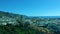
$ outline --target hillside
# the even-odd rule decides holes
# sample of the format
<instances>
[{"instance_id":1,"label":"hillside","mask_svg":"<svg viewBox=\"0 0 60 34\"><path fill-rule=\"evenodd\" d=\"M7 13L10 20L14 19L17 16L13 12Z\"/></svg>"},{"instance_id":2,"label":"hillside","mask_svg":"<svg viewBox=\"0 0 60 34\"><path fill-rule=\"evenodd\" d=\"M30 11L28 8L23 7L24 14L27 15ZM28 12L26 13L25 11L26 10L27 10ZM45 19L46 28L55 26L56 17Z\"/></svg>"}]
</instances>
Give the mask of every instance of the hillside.
<instances>
[{"instance_id":1,"label":"hillside","mask_svg":"<svg viewBox=\"0 0 60 34\"><path fill-rule=\"evenodd\" d=\"M0 11L0 34L59 34L60 32L60 18L48 18L34 17L30 17L25 15L15 14L6 12Z\"/></svg>"}]
</instances>

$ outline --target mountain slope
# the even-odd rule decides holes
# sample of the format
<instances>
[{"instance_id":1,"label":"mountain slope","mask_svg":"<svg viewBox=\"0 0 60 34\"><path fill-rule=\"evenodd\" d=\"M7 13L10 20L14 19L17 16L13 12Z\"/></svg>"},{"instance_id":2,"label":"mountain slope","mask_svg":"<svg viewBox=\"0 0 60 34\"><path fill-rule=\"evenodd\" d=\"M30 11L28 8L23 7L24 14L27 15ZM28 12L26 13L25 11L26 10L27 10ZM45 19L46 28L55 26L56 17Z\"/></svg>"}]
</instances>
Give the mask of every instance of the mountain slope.
<instances>
[{"instance_id":1,"label":"mountain slope","mask_svg":"<svg viewBox=\"0 0 60 34\"><path fill-rule=\"evenodd\" d=\"M57 23L60 23L60 20L56 18L45 18L35 17L31 17L23 15L15 14L6 12L0 11L0 34L58 34L60 33L60 27L58 27ZM57 32L58 33L56 33L56 32Z\"/></svg>"}]
</instances>

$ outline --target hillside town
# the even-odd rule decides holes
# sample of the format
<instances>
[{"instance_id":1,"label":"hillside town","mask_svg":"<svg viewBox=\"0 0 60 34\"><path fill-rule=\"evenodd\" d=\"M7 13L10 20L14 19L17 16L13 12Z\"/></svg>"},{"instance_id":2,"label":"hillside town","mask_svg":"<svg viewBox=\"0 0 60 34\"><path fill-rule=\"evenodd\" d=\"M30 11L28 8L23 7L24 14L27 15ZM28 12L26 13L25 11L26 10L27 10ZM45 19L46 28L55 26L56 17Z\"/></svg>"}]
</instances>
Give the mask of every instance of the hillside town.
<instances>
[{"instance_id":1,"label":"hillside town","mask_svg":"<svg viewBox=\"0 0 60 34\"><path fill-rule=\"evenodd\" d=\"M9 34L9 33L16 34L18 33L18 34L59 34L60 33L60 18L41 18L41 17L31 17L31 18L27 16L24 15L12 14L11 13L7 13L6 12L4 13L4 12L0 12L0 26L2 26L0 28L1 29L0 32L2 31L2 32L5 32L5 34L7 34L8 33ZM4 30L5 30L5 28L11 28L11 29L15 29L11 32L11 30L10 29L6 29L7 30L6 32ZM3 30L1 28L3 28ZM14 33L15 31L16 33ZM22 33L23 31L24 33ZM9 15L7 16L7 15ZM20 31L20 30L22 30ZM9 31L9 32L8 32ZM7 32L7 33L6 32Z\"/></svg>"}]
</instances>

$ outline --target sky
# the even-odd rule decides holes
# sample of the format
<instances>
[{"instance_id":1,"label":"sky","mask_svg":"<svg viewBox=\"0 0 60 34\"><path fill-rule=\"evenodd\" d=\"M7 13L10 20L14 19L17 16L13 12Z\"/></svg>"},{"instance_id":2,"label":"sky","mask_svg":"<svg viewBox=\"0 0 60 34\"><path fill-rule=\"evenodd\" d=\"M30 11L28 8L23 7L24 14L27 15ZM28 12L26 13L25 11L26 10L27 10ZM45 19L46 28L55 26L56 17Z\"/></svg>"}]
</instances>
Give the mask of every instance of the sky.
<instances>
[{"instance_id":1,"label":"sky","mask_svg":"<svg viewBox=\"0 0 60 34\"><path fill-rule=\"evenodd\" d=\"M10 12L13 13L25 15L30 16L60 16L60 0L0 0L0 11Z\"/></svg>"}]
</instances>

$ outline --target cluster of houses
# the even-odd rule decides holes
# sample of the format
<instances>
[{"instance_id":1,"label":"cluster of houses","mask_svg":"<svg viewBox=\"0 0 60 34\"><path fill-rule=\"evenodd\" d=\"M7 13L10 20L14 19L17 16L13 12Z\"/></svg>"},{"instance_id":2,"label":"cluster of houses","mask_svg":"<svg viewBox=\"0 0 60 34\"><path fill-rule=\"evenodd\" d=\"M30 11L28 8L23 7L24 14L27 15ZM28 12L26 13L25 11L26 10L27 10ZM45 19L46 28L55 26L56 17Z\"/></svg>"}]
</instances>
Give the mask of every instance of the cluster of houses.
<instances>
[{"instance_id":1,"label":"cluster of houses","mask_svg":"<svg viewBox=\"0 0 60 34\"><path fill-rule=\"evenodd\" d=\"M16 24L16 22L17 24L16 19L11 18L3 16L4 17L0 18L0 25L4 25L11 24Z\"/></svg>"},{"instance_id":2,"label":"cluster of houses","mask_svg":"<svg viewBox=\"0 0 60 34\"><path fill-rule=\"evenodd\" d=\"M37 26L44 26L49 23L53 23L60 24L60 20L58 19L46 18L36 18L38 17L34 18L30 18L30 19L24 16L22 16L22 19L21 17L19 18L17 17L19 20L20 18L24 21L25 24L31 24L29 25L34 27ZM5 17L7 16L3 16L1 17L0 18L0 25L5 25L10 24L14 25L19 24L19 22L18 24L15 18ZM25 20L25 18L26 18L26 19Z\"/></svg>"}]
</instances>

